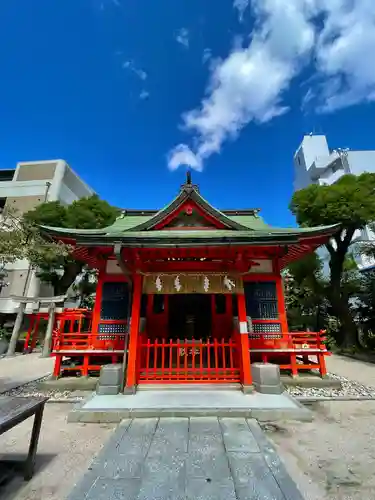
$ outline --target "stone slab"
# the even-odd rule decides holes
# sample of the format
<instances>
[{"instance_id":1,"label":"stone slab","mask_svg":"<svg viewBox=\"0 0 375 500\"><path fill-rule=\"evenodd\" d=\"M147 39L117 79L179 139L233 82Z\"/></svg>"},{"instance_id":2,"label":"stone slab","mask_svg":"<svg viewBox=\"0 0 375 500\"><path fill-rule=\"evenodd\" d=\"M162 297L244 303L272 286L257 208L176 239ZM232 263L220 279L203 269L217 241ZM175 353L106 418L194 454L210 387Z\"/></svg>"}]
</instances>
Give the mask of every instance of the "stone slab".
<instances>
[{"instance_id":1,"label":"stone slab","mask_svg":"<svg viewBox=\"0 0 375 500\"><path fill-rule=\"evenodd\" d=\"M96 395L76 405L68 416L68 421L72 422L103 423L117 423L126 418L177 417L195 417L202 416L258 418L262 421L284 419L312 421L312 412L299 403L285 392L277 395L254 393L250 395L244 394L240 391L218 391L196 390L194 391L142 391L132 395L124 395L104 396Z\"/></svg>"},{"instance_id":2,"label":"stone slab","mask_svg":"<svg viewBox=\"0 0 375 500\"><path fill-rule=\"evenodd\" d=\"M92 392L96 388L98 381L98 377L63 377L56 379L48 379L38 383L38 388L43 390L56 389L63 391L66 390L75 390L88 391Z\"/></svg>"},{"instance_id":3,"label":"stone slab","mask_svg":"<svg viewBox=\"0 0 375 500\"><path fill-rule=\"evenodd\" d=\"M281 375L281 382L286 386L293 386L291 387L299 386L309 388L322 388L327 387L340 389L342 385L341 381L328 375L322 379L319 375L306 374L300 373L299 375L294 377L286 375Z\"/></svg>"},{"instance_id":4,"label":"stone slab","mask_svg":"<svg viewBox=\"0 0 375 500\"><path fill-rule=\"evenodd\" d=\"M67 500L99 499L146 500L272 500L304 500L295 484L286 471L274 448L255 420L239 419L219 419L215 417L198 417L200 418L136 419L121 422L104 447L94 459L87 472L68 495ZM177 447L177 436L182 435L182 445Z\"/></svg>"},{"instance_id":5,"label":"stone slab","mask_svg":"<svg viewBox=\"0 0 375 500\"><path fill-rule=\"evenodd\" d=\"M100 385L98 384L96 391L97 394L100 395L116 395L120 393L120 386L118 385Z\"/></svg>"}]
</instances>

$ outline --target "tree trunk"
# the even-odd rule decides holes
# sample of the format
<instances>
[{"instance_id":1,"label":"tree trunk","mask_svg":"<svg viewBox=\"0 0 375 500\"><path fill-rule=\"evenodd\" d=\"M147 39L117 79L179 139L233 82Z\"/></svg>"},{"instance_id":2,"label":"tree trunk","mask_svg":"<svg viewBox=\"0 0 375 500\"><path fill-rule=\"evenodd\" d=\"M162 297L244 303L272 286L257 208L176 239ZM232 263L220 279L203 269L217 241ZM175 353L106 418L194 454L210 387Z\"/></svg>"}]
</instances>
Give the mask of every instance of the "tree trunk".
<instances>
[{"instance_id":1,"label":"tree trunk","mask_svg":"<svg viewBox=\"0 0 375 500\"><path fill-rule=\"evenodd\" d=\"M339 300L332 302L332 306L333 310L340 321L341 325L340 346L344 348L350 348L359 344L358 339L358 335L357 326L354 320L350 311L349 306L341 297Z\"/></svg>"},{"instance_id":2,"label":"tree trunk","mask_svg":"<svg viewBox=\"0 0 375 500\"><path fill-rule=\"evenodd\" d=\"M342 331L341 336L341 346L345 348L356 346L358 345L358 334L356 324L351 313L347 296L342 294L341 282L345 259L354 230L352 229L347 231L345 238L343 240L337 239L337 249L335 252L330 245L325 245L331 254L330 265L330 283L327 290L333 311L340 321Z\"/></svg>"},{"instance_id":3,"label":"tree trunk","mask_svg":"<svg viewBox=\"0 0 375 500\"><path fill-rule=\"evenodd\" d=\"M72 262L67 264L64 268L64 273L59 280L55 283L54 290L55 295L65 295L69 288L74 282L76 278L81 272L83 268L83 264L78 262Z\"/></svg>"}]
</instances>

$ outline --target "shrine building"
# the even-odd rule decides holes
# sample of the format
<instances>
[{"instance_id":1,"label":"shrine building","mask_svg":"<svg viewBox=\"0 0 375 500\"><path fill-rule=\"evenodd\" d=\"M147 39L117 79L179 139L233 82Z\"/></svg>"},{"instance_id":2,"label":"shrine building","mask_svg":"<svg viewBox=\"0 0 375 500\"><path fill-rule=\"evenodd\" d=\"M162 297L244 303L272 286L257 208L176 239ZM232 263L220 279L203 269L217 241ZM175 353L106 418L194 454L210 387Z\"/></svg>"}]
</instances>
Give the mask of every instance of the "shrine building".
<instances>
[{"instance_id":1,"label":"shrine building","mask_svg":"<svg viewBox=\"0 0 375 500\"><path fill-rule=\"evenodd\" d=\"M75 329L67 331L59 324L54 333L52 355L56 357L54 376L60 376L63 370L78 369L84 377L108 362L124 363L124 388L132 389L140 384L217 383L251 385L251 363L255 361L275 362L295 376L300 370L319 369L321 376L326 375L324 356L328 353L319 332L289 332L285 307L281 271L293 261L313 251L326 242L337 230L337 226L281 229L269 226L262 220L258 209L218 210L204 199L188 172L186 181L175 198L161 210L125 210L112 225L103 229L87 230L43 227L44 232L55 239L73 245L75 258L99 271L95 304L89 326L76 322ZM72 366L62 360L73 360Z\"/></svg>"}]
</instances>

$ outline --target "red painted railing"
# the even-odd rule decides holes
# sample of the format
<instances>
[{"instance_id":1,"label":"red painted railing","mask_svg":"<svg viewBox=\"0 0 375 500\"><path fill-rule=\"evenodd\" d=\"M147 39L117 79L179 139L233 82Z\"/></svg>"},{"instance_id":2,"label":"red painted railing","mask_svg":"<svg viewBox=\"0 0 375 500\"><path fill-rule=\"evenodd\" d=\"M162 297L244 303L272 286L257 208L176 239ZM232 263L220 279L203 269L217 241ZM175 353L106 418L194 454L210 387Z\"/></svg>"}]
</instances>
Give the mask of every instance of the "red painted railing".
<instances>
[{"instance_id":1,"label":"red painted railing","mask_svg":"<svg viewBox=\"0 0 375 500\"><path fill-rule=\"evenodd\" d=\"M324 330L319 332L295 332L283 333L282 338L276 339L267 339L267 335L262 335L261 338L250 339L250 355L252 359L260 352L262 362L266 363L270 361L278 363L281 370L289 370L293 376L297 376L299 371L318 369L321 376L325 376L327 372L325 361L325 356L330 355L324 342L326 339Z\"/></svg>"},{"instance_id":2,"label":"red painted railing","mask_svg":"<svg viewBox=\"0 0 375 500\"><path fill-rule=\"evenodd\" d=\"M53 335L53 346L52 351L56 352L63 351L70 351L87 350L108 350L106 351L120 350L124 350L124 340L125 336L121 334L108 334L104 335L100 333L89 333L83 332L65 333L58 330L54 330Z\"/></svg>"},{"instance_id":3,"label":"red painted railing","mask_svg":"<svg viewBox=\"0 0 375 500\"><path fill-rule=\"evenodd\" d=\"M240 382L240 372L238 364L238 355L236 344L233 340L196 340L192 341L186 340L151 340L142 335L139 347L140 352L138 369L140 382L155 383L171 383L182 382L191 383Z\"/></svg>"}]
</instances>

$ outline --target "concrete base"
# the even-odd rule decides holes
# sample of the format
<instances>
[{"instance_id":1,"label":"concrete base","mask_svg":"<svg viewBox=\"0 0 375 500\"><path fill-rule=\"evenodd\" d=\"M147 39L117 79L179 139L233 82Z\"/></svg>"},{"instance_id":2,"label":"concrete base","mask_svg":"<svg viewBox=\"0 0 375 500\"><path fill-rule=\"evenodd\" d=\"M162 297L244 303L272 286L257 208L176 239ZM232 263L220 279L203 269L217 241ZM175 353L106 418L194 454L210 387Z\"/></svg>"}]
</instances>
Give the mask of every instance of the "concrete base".
<instances>
[{"instance_id":1,"label":"concrete base","mask_svg":"<svg viewBox=\"0 0 375 500\"><path fill-rule=\"evenodd\" d=\"M241 388L243 393L246 394L252 394L254 391L254 386L252 385L242 385Z\"/></svg>"},{"instance_id":2,"label":"concrete base","mask_svg":"<svg viewBox=\"0 0 375 500\"><path fill-rule=\"evenodd\" d=\"M312 387L321 388L327 387L340 389L342 384L340 380L333 378L329 376L322 378L318 375L314 375L310 373L306 375L302 373L295 377L287 375L281 375L281 382L286 386L299 386L309 388L314 388Z\"/></svg>"},{"instance_id":3,"label":"concrete base","mask_svg":"<svg viewBox=\"0 0 375 500\"><path fill-rule=\"evenodd\" d=\"M267 363L254 363L251 367L252 376L254 388L257 391L264 394L282 394L284 390L283 386L280 379L280 369L278 365Z\"/></svg>"},{"instance_id":4,"label":"concrete base","mask_svg":"<svg viewBox=\"0 0 375 500\"><path fill-rule=\"evenodd\" d=\"M136 391L153 391L157 390L170 391L183 391L200 390L219 391L238 390L242 390L243 386L239 383L220 383L216 384L210 383L185 383L167 384L163 383L157 384L148 384L142 383L137 386Z\"/></svg>"},{"instance_id":5,"label":"concrete base","mask_svg":"<svg viewBox=\"0 0 375 500\"><path fill-rule=\"evenodd\" d=\"M96 395L78 404L68 415L68 422L107 423L117 423L126 418L173 417L213 416L224 417L236 417L255 418L261 421L291 420L312 421L313 413L287 394L274 395L255 393L248 395L244 394L240 391L206 391L201 389L188 391L140 391L133 395L126 395L104 396Z\"/></svg>"},{"instance_id":6,"label":"concrete base","mask_svg":"<svg viewBox=\"0 0 375 500\"><path fill-rule=\"evenodd\" d=\"M67 390L75 390L88 391L92 392L96 388L98 381L98 377L64 377L56 379L52 378L48 379L39 383L38 388L42 390L57 389L62 391Z\"/></svg>"},{"instance_id":7,"label":"concrete base","mask_svg":"<svg viewBox=\"0 0 375 500\"><path fill-rule=\"evenodd\" d=\"M96 391L100 395L114 395L119 394L123 378L123 368L121 364L109 364L101 367L99 380Z\"/></svg>"},{"instance_id":8,"label":"concrete base","mask_svg":"<svg viewBox=\"0 0 375 500\"><path fill-rule=\"evenodd\" d=\"M120 390L120 387L117 385L107 385L101 386L103 385L98 385L96 391L97 394L100 395L115 395L119 394Z\"/></svg>"}]
</instances>

